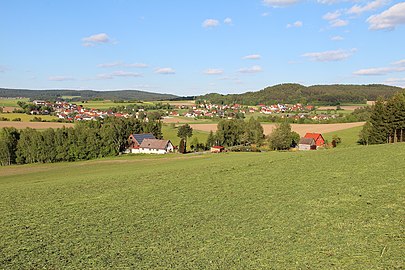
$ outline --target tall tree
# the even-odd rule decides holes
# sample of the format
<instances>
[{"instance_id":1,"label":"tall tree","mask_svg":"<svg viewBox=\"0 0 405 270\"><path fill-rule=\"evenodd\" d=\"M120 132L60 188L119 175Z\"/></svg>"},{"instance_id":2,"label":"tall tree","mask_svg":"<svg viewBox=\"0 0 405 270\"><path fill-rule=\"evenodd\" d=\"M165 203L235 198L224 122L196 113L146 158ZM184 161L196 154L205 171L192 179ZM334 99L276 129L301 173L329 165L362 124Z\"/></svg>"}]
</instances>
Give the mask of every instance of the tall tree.
<instances>
[{"instance_id":1,"label":"tall tree","mask_svg":"<svg viewBox=\"0 0 405 270\"><path fill-rule=\"evenodd\" d=\"M294 138L293 137L293 133L291 129L291 125L287 122L282 122L284 123L277 124L275 129L272 132L269 137L269 144L271 149L276 150L286 150L290 148L292 144Z\"/></svg>"},{"instance_id":2,"label":"tall tree","mask_svg":"<svg viewBox=\"0 0 405 270\"><path fill-rule=\"evenodd\" d=\"M14 128L7 127L0 130L0 165L4 166L6 165L10 165L16 163L16 155L17 145L20 135L19 131L18 130Z\"/></svg>"},{"instance_id":3,"label":"tall tree","mask_svg":"<svg viewBox=\"0 0 405 270\"><path fill-rule=\"evenodd\" d=\"M191 128L189 124L187 124L180 126L178 129L177 136L182 139L184 140L185 148L187 147L187 138L188 138L192 137L193 133L193 129Z\"/></svg>"}]
</instances>

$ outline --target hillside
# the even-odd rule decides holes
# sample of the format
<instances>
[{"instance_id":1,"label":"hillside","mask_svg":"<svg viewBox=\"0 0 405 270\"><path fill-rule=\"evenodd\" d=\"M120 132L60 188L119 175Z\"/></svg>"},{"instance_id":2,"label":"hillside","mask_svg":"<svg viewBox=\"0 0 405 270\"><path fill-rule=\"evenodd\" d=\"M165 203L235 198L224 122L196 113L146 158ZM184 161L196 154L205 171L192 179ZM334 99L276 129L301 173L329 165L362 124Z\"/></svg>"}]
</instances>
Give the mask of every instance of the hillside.
<instances>
[{"instance_id":1,"label":"hillside","mask_svg":"<svg viewBox=\"0 0 405 270\"><path fill-rule=\"evenodd\" d=\"M231 153L181 156L175 154L162 157L142 156L127 156L83 162L0 167L0 251L0 269L95 269L118 268L151 269L399 269L405 268L403 257L404 244L405 188L404 180L405 144L393 144L309 152Z\"/></svg>"},{"instance_id":2,"label":"hillside","mask_svg":"<svg viewBox=\"0 0 405 270\"><path fill-rule=\"evenodd\" d=\"M67 96L72 97L78 97L75 99L82 100L98 99L119 100L142 100L147 101L164 100L175 99L179 97L174 95L168 94L164 94L148 92L136 90L128 90L106 91L80 90L37 90L15 89L10 89L0 88L0 97L22 97L29 98L32 100L36 99L53 100L59 97Z\"/></svg>"},{"instance_id":3,"label":"hillside","mask_svg":"<svg viewBox=\"0 0 405 270\"><path fill-rule=\"evenodd\" d=\"M298 84L281 84L272 86L256 92L249 92L241 94L237 94L223 95L215 93L199 96L198 99L205 100L209 100L214 103L221 104L221 103L228 104L235 103L252 105L256 105L262 103L266 104L283 103L304 103L324 105L336 105L344 103L360 103L364 104L368 100L376 100L378 96L389 97L402 89L397 87L382 85L317 85L308 87Z\"/></svg>"}]
</instances>

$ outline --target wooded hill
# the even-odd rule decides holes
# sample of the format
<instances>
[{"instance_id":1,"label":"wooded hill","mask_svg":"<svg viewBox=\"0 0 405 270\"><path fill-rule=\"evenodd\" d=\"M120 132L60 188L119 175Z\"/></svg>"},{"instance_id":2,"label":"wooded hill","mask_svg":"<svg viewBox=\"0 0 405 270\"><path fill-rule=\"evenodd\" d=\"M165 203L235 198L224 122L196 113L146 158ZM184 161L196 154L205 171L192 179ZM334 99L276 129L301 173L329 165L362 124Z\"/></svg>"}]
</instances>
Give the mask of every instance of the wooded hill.
<instances>
[{"instance_id":1,"label":"wooded hill","mask_svg":"<svg viewBox=\"0 0 405 270\"><path fill-rule=\"evenodd\" d=\"M10 89L0 88L0 97L22 97L29 98L32 100L37 99L50 100L54 100L61 97L65 96L74 97L73 100L80 100L105 99L108 100L141 100L145 101L166 100L175 99L179 97L171 94L164 94L135 90L102 91L84 90L38 90L16 89Z\"/></svg>"},{"instance_id":2,"label":"wooded hill","mask_svg":"<svg viewBox=\"0 0 405 270\"><path fill-rule=\"evenodd\" d=\"M338 105L344 103L359 103L363 104L368 100L375 100L380 96L384 98L388 98L392 96L397 92L403 90L398 87L374 84L372 85L316 85L307 87L299 84L281 84L272 86L256 92L248 92L241 94L234 94L224 95L213 93L197 97L200 100L208 100L216 104L230 104L234 103L250 105L257 105L261 103L267 104L284 103L297 103L321 105Z\"/></svg>"}]
</instances>

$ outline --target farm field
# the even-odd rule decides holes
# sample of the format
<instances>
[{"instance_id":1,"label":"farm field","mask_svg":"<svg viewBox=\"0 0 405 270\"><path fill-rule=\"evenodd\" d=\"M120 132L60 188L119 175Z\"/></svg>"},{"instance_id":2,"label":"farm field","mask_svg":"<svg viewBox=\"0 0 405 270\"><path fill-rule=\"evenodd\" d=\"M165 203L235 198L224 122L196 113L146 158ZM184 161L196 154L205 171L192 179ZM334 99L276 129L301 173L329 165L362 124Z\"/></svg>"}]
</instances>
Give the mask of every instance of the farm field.
<instances>
[{"instance_id":1,"label":"farm field","mask_svg":"<svg viewBox=\"0 0 405 270\"><path fill-rule=\"evenodd\" d=\"M37 129L56 128L62 128L63 126L68 127L74 127L74 123L69 123L49 122L25 122L5 121L0 121L0 128L9 127L14 127L18 129L24 129L28 127L30 128Z\"/></svg>"},{"instance_id":2,"label":"farm field","mask_svg":"<svg viewBox=\"0 0 405 270\"><path fill-rule=\"evenodd\" d=\"M13 119L17 118L21 118L21 121L24 122L28 122L36 117L40 117L41 119L49 121L51 120L55 120L59 119L55 116L47 115L30 115L23 113L0 113L0 117L4 117L9 119L10 121Z\"/></svg>"},{"instance_id":3,"label":"farm field","mask_svg":"<svg viewBox=\"0 0 405 270\"><path fill-rule=\"evenodd\" d=\"M215 123L215 125L218 121L213 120L209 119L197 119L188 117L178 116L174 116L172 117L167 117L162 120L164 124L165 123L170 124L170 123L181 124L190 123L188 124L194 123L207 124L211 124Z\"/></svg>"},{"instance_id":4,"label":"farm field","mask_svg":"<svg viewBox=\"0 0 405 270\"><path fill-rule=\"evenodd\" d=\"M326 124L291 124L292 130L298 133L302 136L308 132L325 133L334 132L354 127L363 126L365 122L355 122L353 123L348 123ZM211 130L215 132L217 128L217 124L189 124L193 129L207 132L211 131ZM262 124L264 131L265 135L270 134L274 128L275 128L276 124Z\"/></svg>"},{"instance_id":5,"label":"farm field","mask_svg":"<svg viewBox=\"0 0 405 270\"><path fill-rule=\"evenodd\" d=\"M0 98L0 107L18 107L17 102L20 101L25 102L29 102L29 99L27 98L18 99L16 98Z\"/></svg>"},{"instance_id":6,"label":"farm field","mask_svg":"<svg viewBox=\"0 0 405 270\"><path fill-rule=\"evenodd\" d=\"M341 138L342 140L341 144L338 145L339 148L356 146L359 139L359 134L363 127L361 126L357 126L359 127L354 127L342 130L326 133L323 134L323 137L330 142L333 140L333 136L335 135Z\"/></svg>"},{"instance_id":7,"label":"farm field","mask_svg":"<svg viewBox=\"0 0 405 270\"><path fill-rule=\"evenodd\" d=\"M124 106L132 105L136 104L141 105L150 105L154 104L151 102L135 103L131 103L127 102L123 103L114 102L110 100L103 100L101 101L87 101L86 103L76 102L77 105L80 105L86 108L95 109L105 110L113 107Z\"/></svg>"},{"instance_id":8,"label":"farm field","mask_svg":"<svg viewBox=\"0 0 405 270\"><path fill-rule=\"evenodd\" d=\"M127 156L83 162L0 167L0 250L0 269L64 269L94 269L117 268L152 269L394 269L404 269L405 189L404 179L405 144L396 144L306 152L232 153L181 156L175 154L162 157L142 156Z\"/></svg>"}]
</instances>

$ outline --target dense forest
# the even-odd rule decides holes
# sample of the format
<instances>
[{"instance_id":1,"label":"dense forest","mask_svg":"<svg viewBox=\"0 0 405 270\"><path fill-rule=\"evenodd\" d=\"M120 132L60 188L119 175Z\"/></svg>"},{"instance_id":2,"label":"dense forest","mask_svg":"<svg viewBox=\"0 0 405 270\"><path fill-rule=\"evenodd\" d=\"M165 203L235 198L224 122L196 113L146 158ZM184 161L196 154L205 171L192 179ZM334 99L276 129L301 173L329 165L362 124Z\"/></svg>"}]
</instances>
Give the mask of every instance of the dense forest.
<instances>
[{"instance_id":1,"label":"dense forest","mask_svg":"<svg viewBox=\"0 0 405 270\"><path fill-rule=\"evenodd\" d=\"M317 85L308 87L298 84L281 84L272 86L256 92L249 92L241 94L234 94L224 95L213 93L197 97L198 100L208 100L213 103L218 104L230 104L235 103L249 105L267 104L286 103L293 104L297 103L317 105L338 105L344 103L359 103L363 104L368 100L376 100L379 95L387 99L402 89L397 87L382 85Z\"/></svg>"},{"instance_id":2,"label":"dense forest","mask_svg":"<svg viewBox=\"0 0 405 270\"><path fill-rule=\"evenodd\" d=\"M50 163L64 161L70 161L85 160L109 156L116 156L125 149L129 135L133 133L151 133L157 138L162 138L161 123L152 121L147 122L143 122L133 118L128 119L111 117L102 121L97 121L81 122L76 124L75 128L71 128L47 129L43 131L27 128L22 130L18 130L14 128L6 128L0 129L0 165L22 164L35 163Z\"/></svg>"},{"instance_id":3,"label":"dense forest","mask_svg":"<svg viewBox=\"0 0 405 270\"><path fill-rule=\"evenodd\" d=\"M174 95L168 94L164 94L148 92L136 90L103 91L83 90L37 90L15 89L10 89L0 88L0 97L8 97L12 98L17 97L22 97L29 98L32 100L38 99L41 100L55 100L59 98L68 96L72 98L73 101L86 100L102 99L111 100L141 100L148 101L165 100L169 100L178 98L179 97Z\"/></svg>"}]
</instances>

